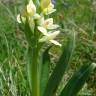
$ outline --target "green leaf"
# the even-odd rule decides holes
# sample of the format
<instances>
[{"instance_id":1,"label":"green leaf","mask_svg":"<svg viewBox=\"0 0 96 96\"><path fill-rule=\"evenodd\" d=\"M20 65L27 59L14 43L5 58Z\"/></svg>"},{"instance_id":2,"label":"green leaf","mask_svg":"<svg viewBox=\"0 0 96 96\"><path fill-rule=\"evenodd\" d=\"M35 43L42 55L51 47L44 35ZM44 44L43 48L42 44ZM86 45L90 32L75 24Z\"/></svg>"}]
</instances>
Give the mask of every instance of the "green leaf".
<instances>
[{"instance_id":1,"label":"green leaf","mask_svg":"<svg viewBox=\"0 0 96 96\"><path fill-rule=\"evenodd\" d=\"M76 96L77 94L83 86L85 82L89 76L90 74L94 69L95 67L96 69L96 64L92 63L94 64L87 65L83 65L78 72L76 72L66 85L62 92L61 91L61 95L59 96Z\"/></svg>"},{"instance_id":2,"label":"green leaf","mask_svg":"<svg viewBox=\"0 0 96 96\"><path fill-rule=\"evenodd\" d=\"M57 64L54 70L53 71L52 75L50 77L46 88L44 94L44 96L53 96L56 91L59 84L61 80L68 65L70 60L71 55L72 55L75 43L75 33L72 32L70 36L69 35L69 39L65 48L63 48L63 51L61 56L58 62L57 63Z\"/></svg>"},{"instance_id":3,"label":"green leaf","mask_svg":"<svg viewBox=\"0 0 96 96\"><path fill-rule=\"evenodd\" d=\"M44 52L43 55L43 59L42 57L43 61L42 60L43 64L42 67L41 71L42 69L41 74L41 96L45 93L44 92L46 85L48 81L49 73L49 67L50 61L50 57L48 53L51 47L50 45Z\"/></svg>"}]
</instances>

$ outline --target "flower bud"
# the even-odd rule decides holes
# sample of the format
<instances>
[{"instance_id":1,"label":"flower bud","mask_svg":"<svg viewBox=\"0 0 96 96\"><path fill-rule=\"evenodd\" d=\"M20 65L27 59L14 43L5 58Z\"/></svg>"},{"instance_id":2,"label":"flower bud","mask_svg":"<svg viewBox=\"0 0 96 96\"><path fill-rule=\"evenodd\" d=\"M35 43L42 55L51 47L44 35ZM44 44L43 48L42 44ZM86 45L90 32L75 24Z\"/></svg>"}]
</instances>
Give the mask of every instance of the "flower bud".
<instances>
[{"instance_id":1,"label":"flower bud","mask_svg":"<svg viewBox=\"0 0 96 96\"><path fill-rule=\"evenodd\" d=\"M27 6L27 13L32 16L36 13L36 7L33 2L34 1L30 0L28 5Z\"/></svg>"},{"instance_id":2,"label":"flower bud","mask_svg":"<svg viewBox=\"0 0 96 96\"><path fill-rule=\"evenodd\" d=\"M48 8L43 9L43 13L46 15L50 14L56 11L56 9L54 9L54 4L50 3L47 7Z\"/></svg>"},{"instance_id":3,"label":"flower bud","mask_svg":"<svg viewBox=\"0 0 96 96\"><path fill-rule=\"evenodd\" d=\"M41 8L44 9L48 7L51 2L51 0L41 0Z\"/></svg>"}]
</instances>

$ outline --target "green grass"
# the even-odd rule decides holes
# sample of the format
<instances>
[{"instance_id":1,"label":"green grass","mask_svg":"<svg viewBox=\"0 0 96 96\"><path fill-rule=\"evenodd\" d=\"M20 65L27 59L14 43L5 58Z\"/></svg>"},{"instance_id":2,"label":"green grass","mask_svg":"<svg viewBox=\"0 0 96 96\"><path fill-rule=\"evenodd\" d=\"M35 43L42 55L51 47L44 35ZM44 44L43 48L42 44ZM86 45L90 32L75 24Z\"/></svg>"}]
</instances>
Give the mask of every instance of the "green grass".
<instances>
[{"instance_id":1,"label":"green grass","mask_svg":"<svg viewBox=\"0 0 96 96\"><path fill-rule=\"evenodd\" d=\"M26 94L24 93L29 94L28 89L29 88L28 85L27 81L25 68L26 60L26 40L25 42L24 37L17 27L17 25L11 17L9 13L7 11L3 6L0 6L0 78L1 76L0 81L0 92L1 96L23 96Z\"/></svg>"}]
</instances>

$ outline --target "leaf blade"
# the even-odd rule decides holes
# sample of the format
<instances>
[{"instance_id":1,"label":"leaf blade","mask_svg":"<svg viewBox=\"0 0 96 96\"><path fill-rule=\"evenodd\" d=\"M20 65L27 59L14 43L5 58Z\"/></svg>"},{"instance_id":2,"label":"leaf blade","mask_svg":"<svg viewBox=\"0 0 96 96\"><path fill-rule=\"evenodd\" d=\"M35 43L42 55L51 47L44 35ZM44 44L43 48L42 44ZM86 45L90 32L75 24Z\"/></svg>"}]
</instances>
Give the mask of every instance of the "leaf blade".
<instances>
[{"instance_id":1,"label":"leaf blade","mask_svg":"<svg viewBox=\"0 0 96 96\"><path fill-rule=\"evenodd\" d=\"M49 74L49 67L50 61L50 57L48 53L51 47L50 45L44 52L43 55L42 62L43 66L42 64L41 75L41 83L40 81L41 87L41 96L43 96L46 85L48 80Z\"/></svg>"},{"instance_id":2,"label":"leaf blade","mask_svg":"<svg viewBox=\"0 0 96 96\"><path fill-rule=\"evenodd\" d=\"M64 89L62 91L60 95L61 96L76 96L77 94L80 90L84 84L86 80L89 76L90 74L94 69L95 67L96 69L96 64L93 64L89 65L83 65L78 72L76 72L66 85Z\"/></svg>"},{"instance_id":3,"label":"leaf blade","mask_svg":"<svg viewBox=\"0 0 96 96\"><path fill-rule=\"evenodd\" d=\"M66 69L69 64L69 61L74 49L75 43L75 31L74 34L73 32L69 38L69 42L68 40L67 45L64 49L59 61L58 62L52 74L49 79L48 84L47 82L47 86L44 93L44 96L53 96L56 91L59 84L61 80Z\"/></svg>"}]
</instances>

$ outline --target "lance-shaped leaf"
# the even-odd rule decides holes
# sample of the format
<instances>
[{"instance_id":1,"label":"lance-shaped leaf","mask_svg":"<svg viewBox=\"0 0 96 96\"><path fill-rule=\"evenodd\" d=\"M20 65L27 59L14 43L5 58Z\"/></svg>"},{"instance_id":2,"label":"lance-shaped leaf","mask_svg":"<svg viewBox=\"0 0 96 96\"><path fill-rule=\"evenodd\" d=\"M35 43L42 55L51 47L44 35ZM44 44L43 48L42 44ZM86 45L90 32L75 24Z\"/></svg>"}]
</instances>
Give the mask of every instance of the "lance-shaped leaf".
<instances>
[{"instance_id":1,"label":"lance-shaped leaf","mask_svg":"<svg viewBox=\"0 0 96 96\"><path fill-rule=\"evenodd\" d=\"M42 63L43 63L41 71L41 96L45 93L44 92L46 85L48 81L49 75L49 67L50 61L50 57L48 53L51 47L50 45L44 52L43 55L43 57L42 60L43 58Z\"/></svg>"},{"instance_id":2,"label":"lance-shaped leaf","mask_svg":"<svg viewBox=\"0 0 96 96\"><path fill-rule=\"evenodd\" d=\"M53 71L52 75L50 77L46 88L44 94L44 96L53 96L56 91L57 88L61 80L68 65L70 60L71 55L72 55L75 43L75 33L72 33L69 37L69 39L66 46L63 50L62 54L58 62L57 63L57 64L54 70Z\"/></svg>"},{"instance_id":3,"label":"lance-shaped leaf","mask_svg":"<svg viewBox=\"0 0 96 96\"><path fill-rule=\"evenodd\" d=\"M61 93L61 95L59 96L76 96L77 94L83 86L85 82L89 76L90 74L94 69L95 67L96 69L96 64L94 63L93 63L89 65L83 65L78 72L76 72L66 85L65 87Z\"/></svg>"}]
</instances>

